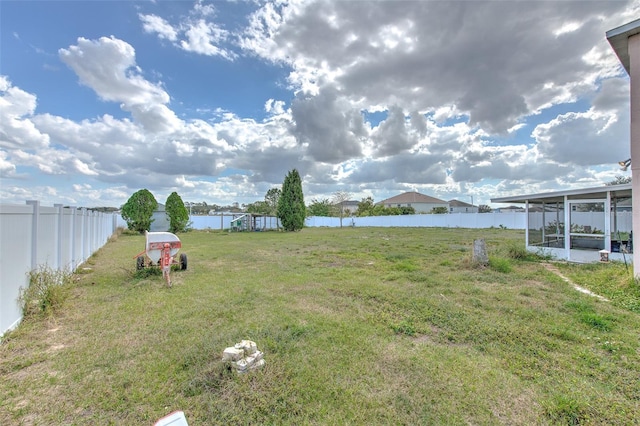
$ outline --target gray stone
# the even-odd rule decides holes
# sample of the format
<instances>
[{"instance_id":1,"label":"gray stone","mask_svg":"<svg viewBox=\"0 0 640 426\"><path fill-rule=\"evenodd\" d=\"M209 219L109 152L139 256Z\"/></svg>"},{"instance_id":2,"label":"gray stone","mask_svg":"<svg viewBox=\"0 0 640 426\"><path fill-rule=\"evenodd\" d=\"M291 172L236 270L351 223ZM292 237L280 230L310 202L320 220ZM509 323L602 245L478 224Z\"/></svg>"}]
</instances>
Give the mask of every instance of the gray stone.
<instances>
[{"instance_id":1,"label":"gray stone","mask_svg":"<svg viewBox=\"0 0 640 426\"><path fill-rule=\"evenodd\" d=\"M479 264L487 266L489 262L487 251L486 248L486 244L484 239L475 239L473 246L473 262Z\"/></svg>"}]
</instances>

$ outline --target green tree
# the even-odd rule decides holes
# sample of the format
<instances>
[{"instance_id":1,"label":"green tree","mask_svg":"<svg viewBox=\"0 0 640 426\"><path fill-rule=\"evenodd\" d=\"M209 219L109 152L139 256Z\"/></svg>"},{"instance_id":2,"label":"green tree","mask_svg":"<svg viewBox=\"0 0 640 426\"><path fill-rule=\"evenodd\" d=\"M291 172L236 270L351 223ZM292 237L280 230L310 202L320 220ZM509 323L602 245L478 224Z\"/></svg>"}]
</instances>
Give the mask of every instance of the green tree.
<instances>
[{"instance_id":1,"label":"green tree","mask_svg":"<svg viewBox=\"0 0 640 426\"><path fill-rule=\"evenodd\" d=\"M181 198L176 192L172 192L167 199L165 206L166 214L168 215L170 224L169 231L173 233L185 231L189 218L188 211Z\"/></svg>"},{"instance_id":2,"label":"green tree","mask_svg":"<svg viewBox=\"0 0 640 426\"><path fill-rule=\"evenodd\" d=\"M492 212L492 208L490 206L486 205L480 205L478 208L478 212L481 213L488 213Z\"/></svg>"},{"instance_id":3,"label":"green tree","mask_svg":"<svg viewBox=\"0 0 640 426\"><path fill-rule=\"evenodd\" d=\"M154 196L146 189L141 189L132 195L122 207L121 217L127 222L128 229L142 233L146 230L149 230L153 220L152 217L153 213L157 206L157 202Z\"/></svg>"},{"instance_id":4,"label":"green tree","mask_svg":"<svg viewBox=\"0 0 640 426\"><path fill-rule=\"evenodd\" d=\"M331 212L332 206L330 201L327 198L319 200L315 199L311 199L311 204L307 208L307 216L324 216L326 217L331 216Z\"/></svg>"},{"instance_id":5,"label":"green tree","mask_svg":"<svg viewBox=\"0 0 640 426\"><path fill-rule=\"evenodd\" d=\"M248 205L247 204L246 210L248 213L264 215L269 215L271 212L271 207L264 201L257 201Z\"/></svg>"},{"instance_id":6,"label":"green tree","mask_svg":"<svg viewBox=\"0 0 640 426\"><path fill-rule=\"evenodd\" d=\"M297 170L293 169L287 175L283 183L280 197L278 202L277 215L283 227L287 231L296 231L302 229L306 214L306 209L303 196L301 179Z\"/></svg>"},{"instance_id":7,"label":"green tree","mask_svg":"<svg viewBox=\"0 0 640 426\"><path fill-rule=\"evenodd\" d=\"M279 188L275 187L270 189L269 189L265 195L265 202L268 207L267 214L275 216L277 214L278 204L282 192Z\"/></svg>"},{"instance_id":8,"label":"green tree","mask_svg":"<svg viewBox=\"0 0 640 426\"><path fill-rule=\"evenodd\" d=\"M356 216L362 217L363 216L373 216L374 203L374 199L371 196L364 198L358 203L358 207L356 211Z\"/></svg>"}]
</instances>

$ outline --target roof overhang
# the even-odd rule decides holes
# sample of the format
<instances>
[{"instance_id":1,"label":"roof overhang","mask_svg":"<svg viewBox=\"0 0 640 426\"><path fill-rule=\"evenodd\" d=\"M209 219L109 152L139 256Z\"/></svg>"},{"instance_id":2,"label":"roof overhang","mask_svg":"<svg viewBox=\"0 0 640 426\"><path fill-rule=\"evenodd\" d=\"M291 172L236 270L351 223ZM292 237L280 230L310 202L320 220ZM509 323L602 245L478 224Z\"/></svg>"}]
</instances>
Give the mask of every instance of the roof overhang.
<instances>
[{"instance_id":1,"label":"roof overhang","mask_svg":"<svg viewBox=\"0 0 640 426\"><path fill-rule=\"evenodd\" d=\"M606 32L606 37L628 74L630 71L630 59L628 49L628 38L632 36L640 33L640 19L639 19L626 24Z\"/></svg>"},{"instance_id":2,"label":"roof overhang","mask_svg":"<svg viewBox=\"0 0 640 426\"><path fill-rule=\"evenodd\" d=\"M563 202L565 197L572 199L604 199L610 193L611 197L622 198L632 196L632 184L620 184L601 187L568 190L562 191L524 195L495 198L490 199L492 203L515 203L536 202L543 202L547 203L554 202Z\"/></svg>"}]
</instances>

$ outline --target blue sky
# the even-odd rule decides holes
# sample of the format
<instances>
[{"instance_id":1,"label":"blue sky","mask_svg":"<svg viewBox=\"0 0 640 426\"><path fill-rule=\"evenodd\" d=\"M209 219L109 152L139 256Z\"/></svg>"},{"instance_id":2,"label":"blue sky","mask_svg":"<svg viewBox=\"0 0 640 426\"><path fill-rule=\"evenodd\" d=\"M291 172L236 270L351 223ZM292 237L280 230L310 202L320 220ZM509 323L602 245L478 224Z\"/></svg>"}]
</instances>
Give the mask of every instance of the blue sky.
<instances>
[{"instance_id":1,"label":"blue sky","mask_svg":"<svg viewBox=\"0 0 640 426\"><path fill-rule=\"evenodd\" d=\"M1 1L0 12L0 198L5 202L22 204L30 199L76 206L120 206L136 190L147 187L161 203L175 190L187 201L224 205L262 200L269 189L281 185L288 170L299 169L306 201L331 197L338 191L348 192L355 201L370 196L377 201L412 190L443 199L489 204L492 197L601 185L622 174L616 162L629 157L629 80L605 37L605 32L640 17L639 1L501 2L344 2L69 1Z\"/></svg>"}]
</instances>

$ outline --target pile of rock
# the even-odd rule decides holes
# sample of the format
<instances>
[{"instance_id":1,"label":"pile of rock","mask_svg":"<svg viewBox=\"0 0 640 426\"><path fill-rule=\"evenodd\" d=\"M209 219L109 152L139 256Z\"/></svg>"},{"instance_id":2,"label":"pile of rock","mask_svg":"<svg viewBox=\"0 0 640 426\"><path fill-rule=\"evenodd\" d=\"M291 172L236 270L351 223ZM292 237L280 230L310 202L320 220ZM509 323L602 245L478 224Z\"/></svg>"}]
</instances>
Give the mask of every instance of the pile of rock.
<instances>
[{"instance_id":1,"label":"pile of rock","mask_svg":"<svg viewBox=\"0 0 640 426\"><path fill-rule=\"evenodd\" d=\"M230 362L233 368L240 374L256 369L262 368L266 363L263 357L263 353L257 349L257 346L255 342L248 340L242 340L241 342L236 344L232 347L228 347L223 351L222 360L224 362Z\"/></svg>"}]
</instances>

